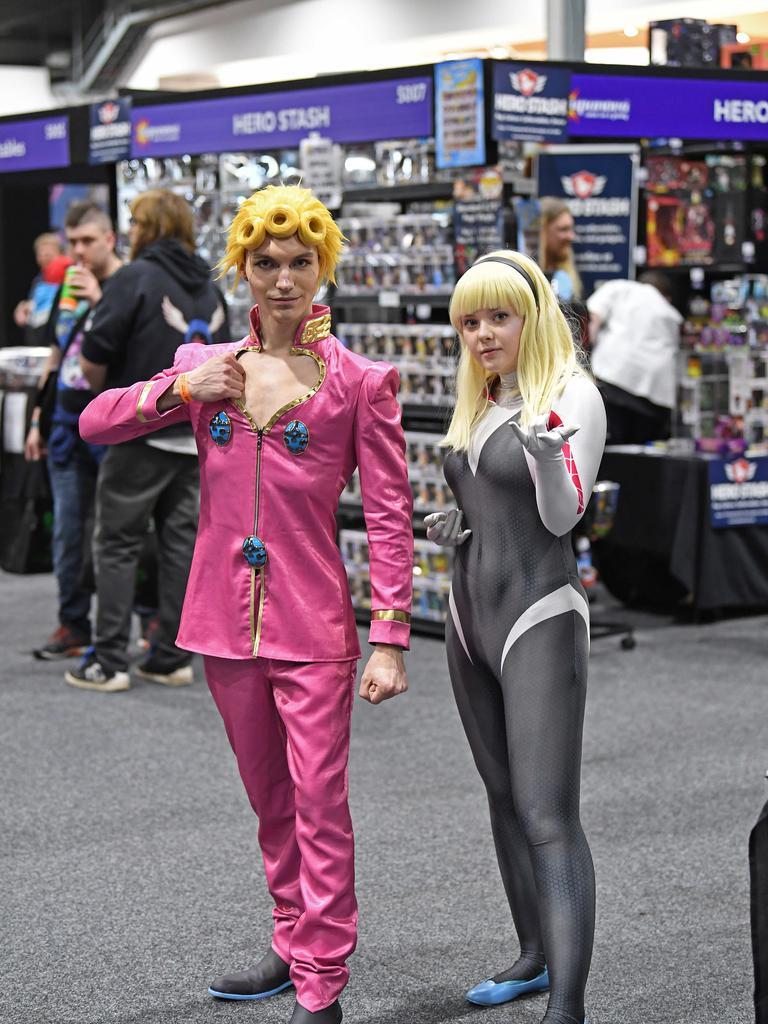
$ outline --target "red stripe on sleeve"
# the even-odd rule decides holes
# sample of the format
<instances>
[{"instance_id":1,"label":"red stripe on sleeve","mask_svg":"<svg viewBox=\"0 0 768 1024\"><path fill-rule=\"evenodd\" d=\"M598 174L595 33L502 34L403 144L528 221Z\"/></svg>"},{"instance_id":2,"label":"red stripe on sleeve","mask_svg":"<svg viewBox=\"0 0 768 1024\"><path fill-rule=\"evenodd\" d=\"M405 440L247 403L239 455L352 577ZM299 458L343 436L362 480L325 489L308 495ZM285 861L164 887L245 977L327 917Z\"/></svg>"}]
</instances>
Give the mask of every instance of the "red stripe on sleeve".
<instances>
[{"instance_id":1,"label":"red stripe on sleeve","mask_svg":"<svg viewBox=\"0 0 768 1024\"><path fill-rule=\"evenodd\" d=\"M583 491L578 472L572 452L570 442L566 441L563 446L563 453L567 469L577 492L578 500L578 513L581 514L584 510L584 502ZM550 414L547 425L547 429L551 430L557 427L563 426L562 421L556 412L552 411Z\"/></svg>"}]
</instances>

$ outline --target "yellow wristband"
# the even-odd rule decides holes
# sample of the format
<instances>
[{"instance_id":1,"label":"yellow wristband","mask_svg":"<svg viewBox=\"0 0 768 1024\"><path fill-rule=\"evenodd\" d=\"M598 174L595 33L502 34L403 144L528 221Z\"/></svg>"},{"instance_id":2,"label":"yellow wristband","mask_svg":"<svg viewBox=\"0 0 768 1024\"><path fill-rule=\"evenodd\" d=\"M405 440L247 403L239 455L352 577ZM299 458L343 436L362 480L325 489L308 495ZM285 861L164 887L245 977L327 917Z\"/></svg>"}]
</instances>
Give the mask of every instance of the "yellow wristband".
<instances>
[{"instance_id":1,"label":"yellow wristband","mask_svg":"<svg viewBox=\"0 0 768 1024\"><path fill-rule=\"evenodd\" d=\"M178 379L178 394L184 404L188 404L193 400L190 392L186 373L182 373Z\"/></svg>"}]
</instances>

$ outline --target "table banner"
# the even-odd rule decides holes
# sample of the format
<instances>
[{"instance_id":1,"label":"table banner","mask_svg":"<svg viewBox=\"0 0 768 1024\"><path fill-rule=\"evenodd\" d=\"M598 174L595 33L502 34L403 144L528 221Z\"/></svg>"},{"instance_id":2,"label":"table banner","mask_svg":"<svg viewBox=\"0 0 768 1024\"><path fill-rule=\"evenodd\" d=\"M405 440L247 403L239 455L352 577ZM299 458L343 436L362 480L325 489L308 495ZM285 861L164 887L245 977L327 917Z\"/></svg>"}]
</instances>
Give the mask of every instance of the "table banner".
<instances>
[{"instance_id":1,"label":"table banner","mask_svg":"<svg viewBox=\"0 0 768 1024\"><path fill-rule=\"evenodd\" d=\"M750 458L742 456L734 460L714 459L709 462L709 491L711 524L714 528L768 524L768 456Z\"/></svg>"}]
</instances>

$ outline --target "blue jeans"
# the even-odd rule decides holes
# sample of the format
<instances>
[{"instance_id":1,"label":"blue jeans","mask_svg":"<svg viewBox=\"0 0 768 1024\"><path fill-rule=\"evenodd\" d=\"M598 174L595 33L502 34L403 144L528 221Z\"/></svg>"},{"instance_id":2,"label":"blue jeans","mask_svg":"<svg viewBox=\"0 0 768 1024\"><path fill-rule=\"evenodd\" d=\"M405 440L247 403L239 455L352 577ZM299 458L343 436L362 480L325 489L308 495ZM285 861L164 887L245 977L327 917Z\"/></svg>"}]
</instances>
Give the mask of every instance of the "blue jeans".
<instances>
[{"instance_id":1,"label":"blue jeans","mask_svg":"<svg viewBox=\"0 0 768 1024\"><path fill-rule=\"evenodd\" d=\"M48 468L54 505L53 528L53 564L58 586L59 602L59 622L87 640L91 635L90 612L92 587L85 578L86 569L90 570L90 544L98 463L86 445L79 440L67 462L59 465L48 459Z\"/></svg>"}]
</instances>

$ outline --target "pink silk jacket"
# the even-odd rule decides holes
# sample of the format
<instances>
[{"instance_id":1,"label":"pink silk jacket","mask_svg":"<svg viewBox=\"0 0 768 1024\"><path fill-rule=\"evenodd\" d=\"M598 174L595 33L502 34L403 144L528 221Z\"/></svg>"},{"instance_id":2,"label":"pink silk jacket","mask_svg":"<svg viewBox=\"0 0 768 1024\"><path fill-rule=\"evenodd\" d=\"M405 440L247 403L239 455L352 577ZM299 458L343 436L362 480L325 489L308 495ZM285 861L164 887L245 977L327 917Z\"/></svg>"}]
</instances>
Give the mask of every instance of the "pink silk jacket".
<instances>
[{"instance_id":1,"label":"pink silk jacket","mask_svg":"<svg viewBox=\"0 0 768 1024\"><path fill-rule=\"evenodd\" d=\"M335 661L361 656L346 574L336 542L335 512L341 492L358 466L368 538L372 601L369 641L408 647L413 568L412 503L397 393L399 378L394 367L350 353L331 333L329 308L315 305L298 329L291 353L311 356L317 364L317 379L311 390L278 410L261 428L251 419L242 401L192 402L160 414L156 404L178 376L218 354L260 346L258 306L251 311L251 334L241 342L207 346L186 343L177 350L172 368L124 389L107 390L96 397L80 417L80 436L92 443L120 443L189 418L196 438L201 469L201 501L198 531L177 642L182 649L229 659L269 658L294 661Z\"/></svg>"}]
</instances>

